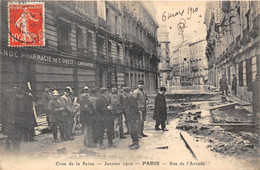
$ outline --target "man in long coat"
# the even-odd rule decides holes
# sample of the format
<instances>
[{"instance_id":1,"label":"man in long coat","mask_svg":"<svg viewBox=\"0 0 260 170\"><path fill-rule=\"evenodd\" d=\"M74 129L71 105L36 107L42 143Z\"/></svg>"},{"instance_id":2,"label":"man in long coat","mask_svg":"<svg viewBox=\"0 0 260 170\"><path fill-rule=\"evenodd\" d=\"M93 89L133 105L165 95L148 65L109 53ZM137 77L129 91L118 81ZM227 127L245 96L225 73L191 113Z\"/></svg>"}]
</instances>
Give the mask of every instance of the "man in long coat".
<instances>
[{"instance_id":1,"label":"man in long coat","mask_svg":"<svg viewBox=\"0 0 260 170\"><path fill-rule=\"evenodd\" d=\"M236 90L237 82L237 78L235 74L233 74L232 87L233 92L234 90L234 94L236 97L236 93L237 89Z\"/></svg>"},{"instance_id":2,"label":"man in long coat","mask_svg":"<svg viewBox=\"0 0 260 170\"><path fill-rule=\"evenodd\" d=\"M112 108L109 104L108 99L105 93L107 93L107 88L101 88L97 99L96 102L97 120L96 119L97 123L96 127L98 128L97 132L98 130L97 136L101 150L106 148L103 143L103 138L104 132L106 129L108 140L108 147L116 147L113 142L114 128L114 117L111 111L112 109Z\"/></svg>"},{"instance_id":3,"label":"man in long coat","mask_svg":"<svg viewBox=\"0 0 260 170\"><path fill-rule=\"evenodd\" d=\"M228 89L227 80L224 74L222 74L222 78L221 78L219 83L220 85L220 90L222 93L223 96L224 94L224 90L226 93L226 95L228 95L228 91L227 93Z\"/></svg>"},{"instance_id":4,"label":"man in long coat","mask_svg":"<svg viewBox=\"0 0 260 170\"><path fill-rule=\"evenodd\" d=\"M161 87L158 94L157 95L155 99L155 106L153 118L155 121L156 119L155 130L159 130L168 131L168 129L166 129L165 121L167 120L167 110L165 96L164 97L166 90L166 88L165 87ZM159 128L159 126L160 124L162 129Z\"/></svg>"}]
</instances>

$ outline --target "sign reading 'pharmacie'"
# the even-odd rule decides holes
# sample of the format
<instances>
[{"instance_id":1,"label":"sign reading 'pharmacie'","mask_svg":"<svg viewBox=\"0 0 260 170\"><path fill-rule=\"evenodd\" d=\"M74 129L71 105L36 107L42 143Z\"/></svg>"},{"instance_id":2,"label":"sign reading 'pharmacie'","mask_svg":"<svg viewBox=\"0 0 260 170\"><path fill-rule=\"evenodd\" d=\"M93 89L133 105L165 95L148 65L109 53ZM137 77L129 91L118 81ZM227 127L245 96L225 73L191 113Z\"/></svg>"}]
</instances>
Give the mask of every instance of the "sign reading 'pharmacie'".
<instances>
[{"instance_id":1,"label":"sign reading 'pharmacie'","mask_svg":"<svg viewBox=\"0 0 260 170\"><path fill-rule=\"evenodd\" d=\"M3 57L7 57L17 59L33 60L34 61L44 62L57 64L73 66L82 67L95 67L95 64L77 59L58 56L54 56L29 52L14 50L4 49L0 49L0 56Z\"/></svg>"}]
</instances>

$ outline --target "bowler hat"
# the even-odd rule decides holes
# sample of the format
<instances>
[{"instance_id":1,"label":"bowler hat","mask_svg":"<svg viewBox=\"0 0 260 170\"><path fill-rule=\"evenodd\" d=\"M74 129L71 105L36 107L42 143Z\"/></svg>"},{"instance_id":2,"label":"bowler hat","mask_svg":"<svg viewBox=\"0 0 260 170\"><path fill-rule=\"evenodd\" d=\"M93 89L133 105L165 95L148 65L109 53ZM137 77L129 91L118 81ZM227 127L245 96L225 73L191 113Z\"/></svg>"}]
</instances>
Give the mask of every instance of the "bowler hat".
<instances>
[{"instance_id":1,"label":"bowler hat","mask_svg":"<svg viewBox=\"0 0 260 170\"><path fill-rule=\"evenodd\" d=\"M65 89L66 92L68 92L72 93L73 91L71 87L69 86L68 85Z\"/></svg>"},{"instance_id":2,"label":"bowler hat","mask_svg":"<svg viewBox=\"0 0 260 170\"><path fill-rule=\"evenodd\" d=\"M89 90L88 86L84 86L83 90Z\"/></svg>"},{"instance_id":3,"label":"bowler hat","mask_svg":"<svg viewBox=\"0 0 260 170\"><path fill-rule=\"evenodd\" d=\"M160 87L160 91L167 91L165 87Z\"/></svg>"}]
</instances>

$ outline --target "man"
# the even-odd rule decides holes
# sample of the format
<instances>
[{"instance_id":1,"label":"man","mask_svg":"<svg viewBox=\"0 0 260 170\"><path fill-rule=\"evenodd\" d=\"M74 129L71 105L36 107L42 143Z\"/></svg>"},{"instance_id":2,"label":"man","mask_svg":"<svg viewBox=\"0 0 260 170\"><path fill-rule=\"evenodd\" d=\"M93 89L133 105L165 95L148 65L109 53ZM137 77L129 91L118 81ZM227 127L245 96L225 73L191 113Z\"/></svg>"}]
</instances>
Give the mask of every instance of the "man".
<instances>
[{"instance_id":1,"label":"man","mask_svg":"<svg viewBox=\"0 0 260 170\"><path fill-rule=\"evenodd\" d=\"M253 122L259 124L259 115L256 114L259 114L260 110L259 97L260 84L260 80L258 75L255 76L255 81L253 82L251 86L249 86L248 91L252 91L252 109L253 113L252 120Z\"/></svg>"},{"instance_id":2,"label":"man","mask_svg":"<svg viewBox=\"0 0 260 170\"><path fill-rule=\"evenodd\" d=\"M161 87L159 91L159 92L155 98L155 106L153 118L155 121L156 119L155 130L160 130L167 131L169 130L165 128L165 122L167 119L167 110L165 96L166 89L165 87ZM159 128L159 126L160 124L162 129Z\"/></svg>"},{"instance_id":3,"label":"man","mask_svg":"<svg viewBox=\"0 0 260 170\"><path fill-rule=\"evenodd\" d=\"M60 134L61 138L64 139L65 137L64 132L65 134L65 127L62 126L62 119L61 112L64 111L64 107L62 106L62 102L60 101L59 94L57 90L54 90L52 93L52 98L48 104L48 109L50 113L51 119L51 126L54 139L55 144L57 142L58 142L57 136L58 130L57 130L59 126Z\"/></svg>"},{"instance_id":4,"label":"man","mask_svg":"<svg viewBox=\"0 0 260 170\"><path fill-rule=\"evenodd\" d=\"M237 82L237 78L235 74L233 74L232 87L233 92L234 90L234 94L236 97L236 90Z\"/></svg>"},{"instance_id":5,"label":"man","mask_svg":"<svg viewBox=\"0 0 260 170\"><path fill-rule=\"evenodd\" d=\"M228 89L227 80L224 74L222 74L222 78L221 78L219 83L220 85L220 90L222 93L222 95L224 95L224 91L225 91L227 96L228 94Z\"/></svg>"},{"instance_id":6,"label":"man","mask_svg":"<svg viewBox=\"0 0 260 170\"><path fill-rule=\"evenodd\" d=\"M43 109L43 113L47 114L46 115L46 119L49 127L50 127L50 114L48 108L48 104L50 101L52 97L51 93L50 92L49 87L46 87L44 90L43 94L42 94L41 98Z\"/></svg>"},{"instance_id":7,"label":"man","mask_svg":"<svg viewBox=\"0 0 260 170\"><path fill-rule=\"evenodd\" d=\"M128 135L129 134L128 119L126 113L126 98L130 93L129 94L130 91L130 88L125 85L124 85L121 87L123 92L122 91L123 103L123 114L125 119L125 123L127 130L124 134L124 135ZM126 91L124 90L124 88L125 88L129 89L129 93L128 91Z\"/></svg>"},{"instance_id":8,"label":"man","mask_svg":"<svg viewBox=\"0 0 260 170\"><path fill-rule=\"evenodd\" d=\"M70 97L70 93L73 92L71 88L72 87L68 87L70 86L66 87L64 91L64 95L62 96L61 97L62 106L64 107L64 110L62 111L63 127L65 127L65 135L63 139L61 140L67 140L67 139L71 140L75 139L72 136L72 130L74 114L75 110L73 109L73 105Z\"/></svg>"},{"instance_id":9,"label":"man","mask_svg":"<svg viewBox=\"0 0 260 170\"><path fill-rule=\"evenodd\" d=\"M112 112L114 116L117 120L119 127L119 131L120 139L126 139L125 135L124 137L123 124L123 115L122 117L123 111L123 99L122 95L117 92L117 86L116 84L112 84L111 93L109 96L109 103L112 107L111 113Z\"/></svg>"},{"instance_id":10,"label":"man","mask_svg":"<svg viewBox=\"0 0 260 170\"><path fill-rule=\"evenodd\" d=\"M131 150L138 149L139 149L138 129L138 121L140 117L139 109L138 108L138 104L133 94L130 94L130 88L128 87L123 87L123 90L125 94L125 111L128 123L127 123L132 140L132 144L128 146Z\"/></svg>"},{"instance_id":11,"label":"man","mask_svg":"<svg viewBox=\"0 0 260 170\"><path fill-rule=\"evenodd\" d=\"M116 147L112 140L113 140L114 130L114 119L113 115L110 110L112 110L112 106L109 105L106 94L107 92L107 88L104 88L104 87L100 89L100 92L96 101L97 120L97 125L98 131L97 136L100 148L103 149L105 149L106 148L103 143L103 137L105 129L107 131L108 143L108 147Z\"/></svg>"},{"instance_id":12,"label":"man","mask_svg":"<svg viewBox=\"0 0 260 170\"><path fill-rule=\"evenodd\" d=\"M146 93L143 88L144 82L145 81L142 80L138 81L138 88L133 91L133 93L136 99L138 104L138 108L140 113L139 126L139 137L149 137L143 133L144 126L144 122L146 119L146 106L148 102L148 98Z\"/></svg>"},{"instance_id":13,"label":"man","mask_svg":"<svg viewBox=\"0 0 260 170\"><path fill-rule=\"evenodd\" d=\"M91 148L96 146L95 145L93 142L92 132L93 126L94 116L95 112L94 111L94 107L91 101L90 96L88 91L89 89L86 85L83 89L83 92L80 98L80 121L83 128L84 138L84 145Z\"/></svg>"},{"instance_id":14,"label":"man","mask_svg":"<svg viewBox=\"0 0 260 170\"><path fill-rule=\"evenodd\" d=\"M11 144L14 150L15 149L19 149L19 146L17 146L17 143L19 144L21 141L20 142L16 142L16 140L17 139L19 140L18 141L22 139L22 131L21 127L17 128L17 125L21 124L19 122L15 122L15 118L17 117L17 108L16 110L17 102L17 94L18 88L15 86L7 90L1 97L2 97L1 104L2 119L2 126L3 134L6 135L7 135L5 149L7 150L11 150ZM18 139L19 138L20 135L20 139Z\"/></svg>"},{"instance_id":15,"label":"man","mask_svg":"<svg viewBox=\"0 0 260 170\"><path fill-rule=\"evenodd\" d=\"M33 96L31 92L31 90L29 90L27 86L24 87L25 93L24 98L23 100L25 109L24 116L25 116L24 121L24 126L23 124L24 132L24 140L27 141L34 141L35 133L35 129L34 129L37 125L36 118L34 114L33 107Z\"/></svg>"}]
</instances>

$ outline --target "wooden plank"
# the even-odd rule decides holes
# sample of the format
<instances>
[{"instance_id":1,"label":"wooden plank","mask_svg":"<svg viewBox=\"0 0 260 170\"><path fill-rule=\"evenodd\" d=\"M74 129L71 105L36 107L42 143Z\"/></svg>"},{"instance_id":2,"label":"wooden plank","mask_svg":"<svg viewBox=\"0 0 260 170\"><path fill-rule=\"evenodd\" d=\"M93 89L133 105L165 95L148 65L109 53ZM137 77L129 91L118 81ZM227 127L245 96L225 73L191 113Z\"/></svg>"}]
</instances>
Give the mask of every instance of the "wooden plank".
<instances>
[{"instance_id":1,"label":"wooden plank","mask_svg":"<svg viewBox=\"0 0 260 170\"><path fill-rule=\"evenodd\" d=\"M225 104L214 106L209 108L209 110L213 110L221 108L229 107L234 106L239 104L236 102L235 103L231 103Z\"/></svg>"},{"instance_id":2,"label":"wooden plank","mask_svg":"<svg viewBox=\"0 0 260 170\"><path fill-rule=\"evenodd\" d=\"M256 124L246 123L207 123L209 124L205 124L203 125L216 126L256 126Z\"/></svg>"},{"instance_id":3,"label":"wooden plank","mask_svg":"<svg viewBox=\"0 0 260 170\"><path fill-rule=\"evenodd\" d=\"M193 139L187 132L183 131L181 133L180 131L180 136L184 142L186 146L196 160L200 160L195 153L194 148L195 150L195 145Z\"/></svg>"}]
</instances>

